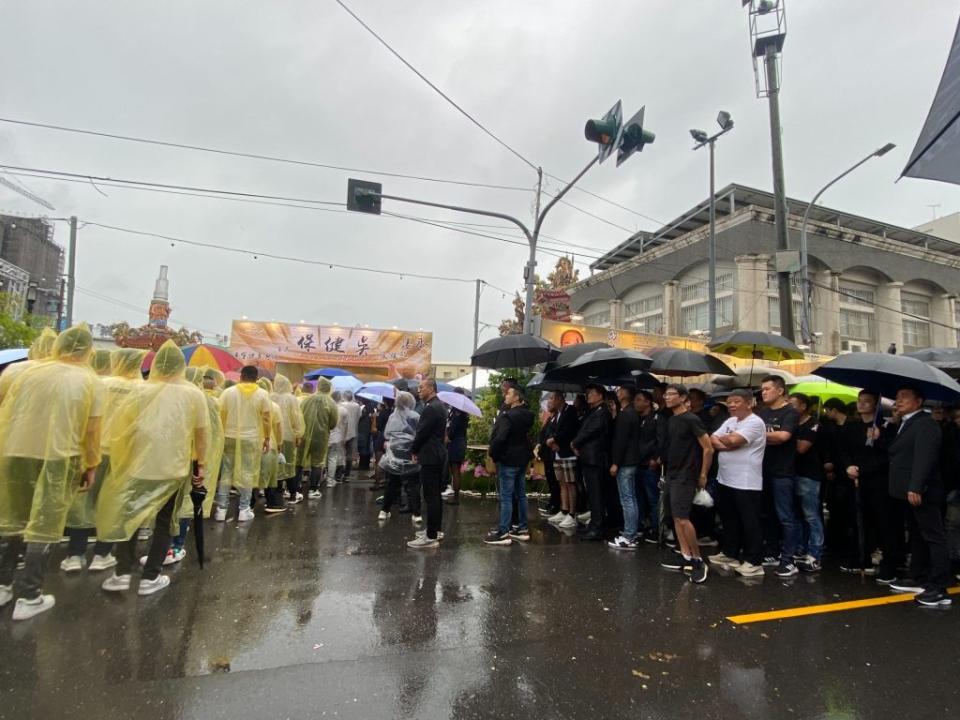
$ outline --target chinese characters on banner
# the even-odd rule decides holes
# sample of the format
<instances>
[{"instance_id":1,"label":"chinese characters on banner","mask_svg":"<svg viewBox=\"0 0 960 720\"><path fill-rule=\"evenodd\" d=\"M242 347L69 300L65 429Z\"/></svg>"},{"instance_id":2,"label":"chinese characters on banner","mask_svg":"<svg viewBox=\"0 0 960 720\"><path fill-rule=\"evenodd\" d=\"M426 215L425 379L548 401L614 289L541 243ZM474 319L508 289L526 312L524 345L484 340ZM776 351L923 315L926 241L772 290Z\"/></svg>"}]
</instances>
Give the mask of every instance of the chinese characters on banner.
<instances>
[{"instance_id":1,"label":"chinese characters on banner","mask_svg":"<svg viewBox=\"0 0 960 720\"><path fill-rule=\"evenodd\" d=\"M421 331L395 330L234 320L232 326L230 350L240 361L276 371L278 364L300 365L304 371L329 366L343 368L363 380L426 377L430 372L432 344L432 333Z\"/></svg>"}]
</instances>

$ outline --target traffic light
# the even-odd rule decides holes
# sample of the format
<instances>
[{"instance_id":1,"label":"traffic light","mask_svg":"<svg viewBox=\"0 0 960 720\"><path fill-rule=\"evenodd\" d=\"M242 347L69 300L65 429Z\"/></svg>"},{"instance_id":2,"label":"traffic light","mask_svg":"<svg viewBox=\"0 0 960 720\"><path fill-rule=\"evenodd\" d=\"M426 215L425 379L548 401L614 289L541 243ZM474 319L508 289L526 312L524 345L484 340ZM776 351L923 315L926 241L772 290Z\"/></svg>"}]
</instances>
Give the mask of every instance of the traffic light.
<instances>
[{"instance_id":1,"label":"traffic light","mask_svg":"<svg viewBox=\"0 0 960 720\"><path fill-rule=\"evenodd\" d=\"M586 139L591 142L598 143L598 162L602 163L611 153L618 143L621 128L622 116L621 100L619 100L600 120L594 119L588 120L585 126L584 133Z\"/></svg>"},{"instance_id":2,"label":"traffic light","mask_svg":"<svg viewBox=\"0 0 960 720\"><path fill-rule=\"evenodd\" d=\"M643 128L645 105L628 121L623 125L617 156L617 163L618 167L636 151L642 151L644 145L655 142L655 134Z\"/></svg>"},{"instance_id":3,"label":"traffic light","mask_svg":"<svg viewBox=\"0 0 960 720\"><path fill-rule=\"evenodd\" d=\"M382 184L373 182L354 179L348 179L348 187L347 210L371 214L381 214L381 202Z\"/></svg>"}]
</instances>

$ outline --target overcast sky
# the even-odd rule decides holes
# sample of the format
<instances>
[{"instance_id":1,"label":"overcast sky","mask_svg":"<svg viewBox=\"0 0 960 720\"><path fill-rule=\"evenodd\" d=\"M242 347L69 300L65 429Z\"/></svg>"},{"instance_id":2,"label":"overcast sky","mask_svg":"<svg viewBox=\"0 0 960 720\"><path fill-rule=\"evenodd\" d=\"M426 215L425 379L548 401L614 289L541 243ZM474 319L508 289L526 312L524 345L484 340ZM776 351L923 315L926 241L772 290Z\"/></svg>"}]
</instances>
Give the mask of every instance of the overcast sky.
<instances>
[{"instance_id":1,"label":"overcast sky","mask_svg":"<svg viewBox=\"0 0 960 720\"><path fill-rule=\"evenodd\" d=\"M525 187L535 187L535 171L484 134L392 56L333 0L255 2L78 2L35 0L0 5L0 116L365 169L360 177L383 180L385 192L530 216L534 193L379 177L377 171ZM588 173L581 186L635 211L628 212L579 192L569 200L608 223L560 205L549 216L543 231L561 243L608 250L637 229L655 230L707 196L707 155L692 151L688 128L712 130L718 109L730 111L737 127L717 144L717 187L733 182L771 189L767 103L755 97L746 15L738 0L606 0L488 0L471 2L347 0L351 8L424 74L520 154L562 179L575 175L595 150L582 138L583 123L622 98L626 116L642 105L657 141L618 169L610 161ZM891 140L898 149L857 171L822 199L832 207L910 227L941 214L960 211L960 188L932 181L897 178L909 155L935 92L960 12L960 4L946 0L789 0L781 98L787 193L802 199L871 150ZM234 318L425 328L434 331L434 361L467 359L472 346L473 284L392 277L243 256L87 226L80 231L76 285L143 310L77 293L77 319L143 324L159 265L168 264L174 324L227 334ZM57 207L56 215L210 243L336 263L487 281L502 288L521 288L526 247L393 218L270 206L38 179L21 180ZM142 145L0 123L0 164L339 202L345 200L348 173ZM482 293L481 320L495 324L511 313L510 298L488 288ZM485 223L486 219L385 202L385 209L421 217ZM52 214L0 186L0 211L16 214ZM574 249L583 276L597 250ZM56 238L66 243L66 224L57 223ZM557 259L541 253L543 274Z\"/></svg>"}]
</instances>

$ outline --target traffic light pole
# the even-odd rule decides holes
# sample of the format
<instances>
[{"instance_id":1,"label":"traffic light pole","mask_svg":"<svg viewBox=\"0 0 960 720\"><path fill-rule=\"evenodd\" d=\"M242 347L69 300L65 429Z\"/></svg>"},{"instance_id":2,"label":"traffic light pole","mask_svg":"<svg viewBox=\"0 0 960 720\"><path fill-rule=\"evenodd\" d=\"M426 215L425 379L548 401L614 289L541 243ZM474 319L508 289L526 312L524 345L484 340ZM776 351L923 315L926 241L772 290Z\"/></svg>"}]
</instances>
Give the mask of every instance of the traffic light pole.
<instances>
[{"instance_id":1,"label":"traffic light pole","mask_svg":"<svg viewBox=\"0 0 960 720\"><path fill-rule=\"evenodd\" d=\"M372 192L363 193L367 197L385 199L495 218L511 222L523 232L528 241L529 255L524 272L525 288L524 323L524 334L533 334L533 300L535 285L536 254L538 238L545 216L566 194L599 160L595 155L591 160L538 214L532 231L520 220L504 213L473 208L445 204L405 197Z\"/></svg>"}]
</instances>

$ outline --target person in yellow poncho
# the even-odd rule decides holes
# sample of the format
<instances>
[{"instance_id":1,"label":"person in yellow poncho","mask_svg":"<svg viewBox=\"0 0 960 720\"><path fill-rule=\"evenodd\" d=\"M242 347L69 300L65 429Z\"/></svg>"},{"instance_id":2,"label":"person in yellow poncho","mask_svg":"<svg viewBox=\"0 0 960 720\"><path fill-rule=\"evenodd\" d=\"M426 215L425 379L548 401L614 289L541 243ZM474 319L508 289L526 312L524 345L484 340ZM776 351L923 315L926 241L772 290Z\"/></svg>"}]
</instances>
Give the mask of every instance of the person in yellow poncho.
<instances>
[{"instance_id":1,"label":"person in yellow poncho","mask_svg":"<svg viewBox=\"0 0 960 720\"><path fill-rule=\"evenodd\" d=\"M101 459L100 438L103 392L102 384L88 365L92 349L92 336L85 324L68 329L56 339L51 360L28 368L14 380L0 409L0 537L3 541L0 553L0 606L9 603L15 591L12 585L19 552L25 549L25 569L17 578L17 600L13 620L23 620L53 608L54 596L42 593L42 582L51 544L60 540L68 512L78 492L90 487Z\"/></svg>"},{"instance_id":2,"label":"person in yellow poncho","mask_svg":"<svg viewBox=\"0 0 960 720\"><path fill-rule=\"evenodd\" d=\"M90 364L96 374L101 377L107 377L111 375L112 360L111 359L112 351L105 349L96 349L91 357Z\"/></svg>"},{"instance_id":3,"label":"person in yellow poncho","mask_svg":"<svg viewBox=\"0 0 960 720\"><path fill-rule=\"evenodd\" d=\"M286 506L278 489L279 477L279 467L281 459L286 462L280 451L282 435L281 411L278 404L272 400L273 386L270 380L266 378L260 378L256 384L271 395L271 443L269 451L261 455L261 472L258 487L263 491L266 501L265 512L270 513L277 513L286 511Z\"/></svg>"},{"instance_id":4,"label":"person in yellow poncho","mask_svg":"<svg viewBox=\"0 0 960 720\"><path fill-rule=\"evenodd\" d=\"M213 392L213 375L210 368L186 367L185 379L202 389L206 398L209 423L209 435L204 463L205 470L203 486L208 490L202 505L202 514L205 518L210 514L213 504L214 495L221 464L224 443L222 422L220 416L219 403ZM179 533L172 538L169 550L163 561L164 566L178 563L186 557L185 545L193 517L193 503L189 493L182 493L177 514L179 521ZM145 565L148 556L142 556L140 560L141 565ZM205 387L208 376L211 380L209 390Z\"/></svg>"},{"instance_id":5,"label":"person in yellow poncho","mask_svg":"<svg viewBox=\"0 0 960 720\"><path fill-rule=\"evenodd\" d=\"M226 520L230 486L235 486L239 491L238 522L252 521L255 517L250 505L252 491L259 483L261 456L270 451L271 419L271 403L268 393L256 384L259 372L257 366L246 366L241 369L241 382L225 389L220 397L220 408L225 440L221 475L215 499L216 508L214 518L217 522Z\"/></svg>"},{"instance_id":6,"label":"person in yellow poncho","mask_svg":"<svg viewBox=\"0 0 960 720\"><path fill-rule=\"evenodd\" d=\"M203 485L209 425L206 398L198 387L186 381L184 356L178 347L169 340L161 346L154 359L148 381L136 386L118 408L111 423L110 466L97 504L96 525L99 539L117 542L117 565L113 575L100 586L106 591L121 592L129 589L135 563L138 529L154 519L151 543L138 588L138 595L148 595L168 587L170 579L159 572L169 549L172 523L180 494L188 494L191 487ZM191 467L196 459L196 471Z\"/></svg>"},{"instance_id":7,"label":"person in yellow poncho","mask_svg":"<svg viewBox=\"0 0 960 720\"><path fill-rule=\"evenodd\" d=\"M93 486L75 499L67 518L67 534L69 538L67 556L61 563L60 568L65 572L78 572L84 568L88 539L95 525L95 511L100 489L109 467L110 443L112 424L117 409L134 387L142 383L141 367L146 354L144 350L125 348L111 352L111 375L102 379L104 401L101 425L101 448L102 460L98 468ZM117 561L112 554L113 544L98 539L89 567L90 571L101 571L114 567ZM94 359L102 352L96 351Z\"/></svg>"},{"instance_id":8,"label":"person in yellow poncho","mask_svg":"<svg viewBox=\"0 0 960 720\"><path fill-rule=\"evenodd\" d=\"M319 487L327 460L328 447L331 430L336 427L340 417L337 406L331 396L332 385L328 379L320 378L317 382L315 393L306 395L302 405L305 426L303 439L297 461L298 468L297 477L298 481L303 469L308 469L310 474L310 498L315 499L322 497Z\"/></svg>"},{"instance_id":9,"label":"person in yellow poncho","mask_svg":"<svg viewBox=\"0 0 960 720\"><path fill-rule=\"evenodd\" d=\"M304 419L301 406L293 392L289 379L279 374L275 377L273 401L279 406L282 432L282 437L280 453L286 461L280 465L278 471L278 478L281 484L285 484L291 500L295 500L300 487L293 488L294 479L299 486L297 471L297 454L304 435Z\"/></svg>"},{"instance_id":10,"label":"person in yellow poncho","mask_svg":"<svg viewBox=\"0 0 960 720\"><path fill-rule=\"evenodd\" d=\"M19 374L31 367L50 359L57 336L56 332L49 328L44 328L39 335L33 342L28 352L28 359L23 361L8 365L0 376L0 402L1 404L13 382Z\"/></svg>"}]
</instances>

